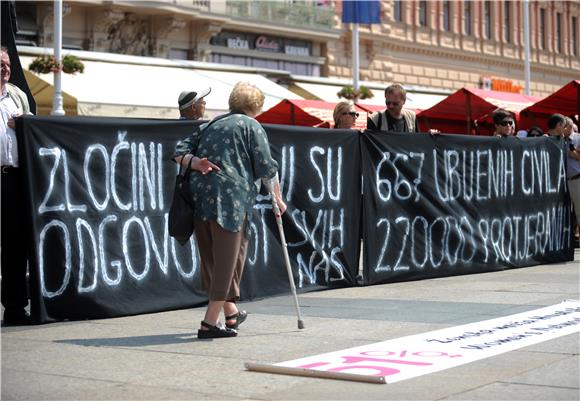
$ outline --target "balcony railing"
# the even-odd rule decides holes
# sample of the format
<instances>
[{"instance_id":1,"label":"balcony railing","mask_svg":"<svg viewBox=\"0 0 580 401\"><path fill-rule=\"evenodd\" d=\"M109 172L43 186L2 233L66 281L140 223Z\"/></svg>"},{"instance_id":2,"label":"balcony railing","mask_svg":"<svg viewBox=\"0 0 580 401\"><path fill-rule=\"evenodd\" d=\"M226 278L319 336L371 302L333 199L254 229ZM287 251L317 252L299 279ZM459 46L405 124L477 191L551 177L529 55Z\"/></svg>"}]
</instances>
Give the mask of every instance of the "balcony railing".
<instances>
[{"instance_id":1,"label":"balcony railing","mask_svg":"<svg viewBox=\"0 0 580 401\"><path fill-rule=\"evenodd\" d=\"M318 5L316 1L289 2L283 1L259 1L237 0L226 0L226 13L228 16L278 24L316 29L333 29L335 25L334 17L336 12L331 5Z\"/></svg>"}]
</instances>

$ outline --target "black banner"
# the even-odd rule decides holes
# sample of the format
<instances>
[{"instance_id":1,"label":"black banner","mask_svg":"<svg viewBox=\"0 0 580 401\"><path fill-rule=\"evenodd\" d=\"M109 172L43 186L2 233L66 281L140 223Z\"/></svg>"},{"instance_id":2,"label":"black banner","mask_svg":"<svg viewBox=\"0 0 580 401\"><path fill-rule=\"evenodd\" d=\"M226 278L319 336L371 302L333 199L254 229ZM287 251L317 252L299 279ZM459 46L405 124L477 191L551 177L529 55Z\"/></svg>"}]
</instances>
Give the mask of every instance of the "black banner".
<instances>
[{"instance_id":1,"label":"black banner","mask_svg":"<svg viewBox=\"0 0 580 401\"><path fill-rule=\"evenodd\" d=\"M350 130L334 130L276 125L265 125L274 157L278 161L282 193L289 209L283 216L284 229L290 257L298 289L349 286L355 285L359 266L361 197L360 166L360 144L359 135ZM270 198L260 197L256 208L260 213L260 219L254 219L254 223L260 222L264 228L269 227L270 238L267 243L259 241L258 249L264 254L275 255L275 271L283 275L287 273L277 267L283 267L283 256L277 229L272 218ZM272 275L271 261L258 259L258 264L268 269L263 274ZM250 244L250 253L245 267L253 265L252 248ZM261 294L269 295L268 285L258 288ZM287 291L287 277L280 277L283 287ZM264 215L268 217L269 224L264 225Z\"/></svg>"},{"instance_id":2,"label":"black banner","mask_svg":"<svg viewBox=\"0 0 580 401\"><path fill-rule=\"evenodd\" d=\"M362 163L364 182L363 227L365 248L364 261L364 284L373 284L390 281L470 273L569 260L573 260L573 253L570 206L566 183L566 157L562 142L551 138L516 138L478 137L457 135L395 134L368 133L363 136Z\"/></svg>"},{"instance_id":3,"label":"black banner","mask_svg":"<svg viewBox=\"0 0 580 401\"><path fill-rule=\"evenodd\" d=\"M183 248L167 234L167 217L177 166L169 160L177 141L187 136L195 127L194 123L186 121L84 118L80 117L26 117L18 123L21 166L26 170L29 205L31 257L30 261L32 312L36 320L94 318L118 316L196 306L206 301L206 295L200 292L199 259L195 239ZM351 132L269 126L267 129L274 157L278 160L284 196L288 201L289 208L284 218L285 231L298 289L305 290L355 284L359 254L360 189L360 153L358 137ZM272 215L269 196L264 194L259 197L251 227L252 236L242 286L242 298L248 299L287 292L289 287L276 225Z\"/></svg>"}]
</instances>

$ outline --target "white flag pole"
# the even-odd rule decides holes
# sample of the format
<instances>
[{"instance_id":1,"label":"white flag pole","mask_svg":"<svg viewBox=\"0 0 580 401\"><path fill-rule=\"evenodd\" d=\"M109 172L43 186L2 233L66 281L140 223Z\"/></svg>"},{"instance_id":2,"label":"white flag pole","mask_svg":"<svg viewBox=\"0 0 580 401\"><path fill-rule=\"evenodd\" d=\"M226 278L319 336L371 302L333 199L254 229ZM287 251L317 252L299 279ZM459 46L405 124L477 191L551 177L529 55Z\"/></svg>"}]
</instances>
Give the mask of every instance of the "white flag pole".
<instances>
[{"instance_id":1,"label":"white flag pole","mask_svg":"<svg viewBox=\"0 0 580 401\"><path fill-rule=\"evenodd\" d=\"M62 0L54 0L54 30L53 34L54 50L54 59L60 64L62 59L61 55L62 41ZM62 116L66 114L63 108L63 101L61 85L61 77L62 71L59 69L54 71L54 87L53 106L51 111L51 115Z\"/></svg>"},{"instance_id":2,"label":"white flag pole","mask_svg":"<svg viewBox=\"0 0 580 401\"><path fill-rule=\"evenodd\" d=\"M358 91L359 88L359 37L358 24L353 22L352 27L352 46L353 68L353 88Z\"/></svg>"},{"instance_id":3,"label":"white flag pole","mask_svg":"<svg viewBox=\"0 0 580 401\"><path fill-rule=\"evenodd\" d=\"M525 94L530 96L530 79L531 75L530 66L530 31L529 8L529 0L524 0L522 3L523 8L524 24L524 51L525 55L524 60L525 88Z\"/></svg>"}]
</instances>

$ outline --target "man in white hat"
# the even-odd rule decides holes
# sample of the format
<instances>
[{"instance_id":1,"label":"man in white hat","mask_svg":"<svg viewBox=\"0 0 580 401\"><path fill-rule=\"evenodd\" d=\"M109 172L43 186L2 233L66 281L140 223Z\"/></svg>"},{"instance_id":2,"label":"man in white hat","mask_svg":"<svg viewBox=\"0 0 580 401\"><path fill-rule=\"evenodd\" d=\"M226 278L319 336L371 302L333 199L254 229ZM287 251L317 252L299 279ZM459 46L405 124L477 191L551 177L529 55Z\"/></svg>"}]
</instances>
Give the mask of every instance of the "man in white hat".
<instances>
[{"instance_id":1,"label":"man in white hat","mask_svg":"<svg viewBox=\"0 0 580 401\"><path fill-rule=\"evenodd\" d=\"M205 107L206 103L204 99L211 91L211 88L207 87L203 87L196 91L185 91L180 94L178 98L178 102L180 113L180 118L182 119L197 120L203 118L205 111Z\"/></svg>"}]
</instances>

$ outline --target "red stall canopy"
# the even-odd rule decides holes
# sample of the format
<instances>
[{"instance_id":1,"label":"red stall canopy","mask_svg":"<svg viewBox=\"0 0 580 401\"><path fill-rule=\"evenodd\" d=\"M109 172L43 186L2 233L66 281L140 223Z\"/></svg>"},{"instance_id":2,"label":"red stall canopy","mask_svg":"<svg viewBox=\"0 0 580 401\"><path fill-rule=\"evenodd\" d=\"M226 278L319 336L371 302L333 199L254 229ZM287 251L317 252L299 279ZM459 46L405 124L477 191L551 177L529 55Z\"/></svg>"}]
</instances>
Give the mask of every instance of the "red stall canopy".
<instances>
[{"instance_id":1,"label":"red stall canopy","mask_svg":"<svg viewBox=\"0 0 580 401\"><path fill-rule=\"evenodd\" d=\"M304 100L286 99L256 117L259 122L264 123L292 125L316 127L325 127L329 128L334 126L333 113L336 103L327 102L316 100ZM355 124L355 129L366 129L367 111L355 105L355 108L359 111L360 115Z\"/></svg>"},{"instance_id":2,"label":"red stall canopy","mask_svg":"<svg viewBox=\"0 0 580 401\"><path fill-rule=\"evenodd\" d=\"M535 125L541 127L545 132L548 128L546 123L551 114L558 113L571 117L576 115L580 115L580 80L576 80L570 82L551 95L522 110L520 114L521 125L526 129L528 129Z\"/></svg>"},{"instance_id":3,"label":"red stall canopy","mask_svg":"<svg viewBox=\"0 0 580 401\"><path fill-rule=\"evenodd\" d=\"M357 104L360 108L364 110L370 114L377 112L382 111L386 109L386 105L381 105L361 104ZM410 110L416 113L418 113L422 110L420 109L404 107L406 110Z\"/></svg>"},{"instance_id":4,"label":"red stall canopy","mask_svg":"<svg viewBox=\"0 0 580 401\"><path fill-rule=\"evenodd\" d=\"M492 91L473 88L462 88L434 106L419 113L418 118L421 130L436 129L444 133L467 134L476 134L491 135L493 131L493 125L490 126L490 113L498 108L502 108L513 113L517 119L521 110L539 100L541 98L514 93Z\"/></svg>"}]
</instances>

